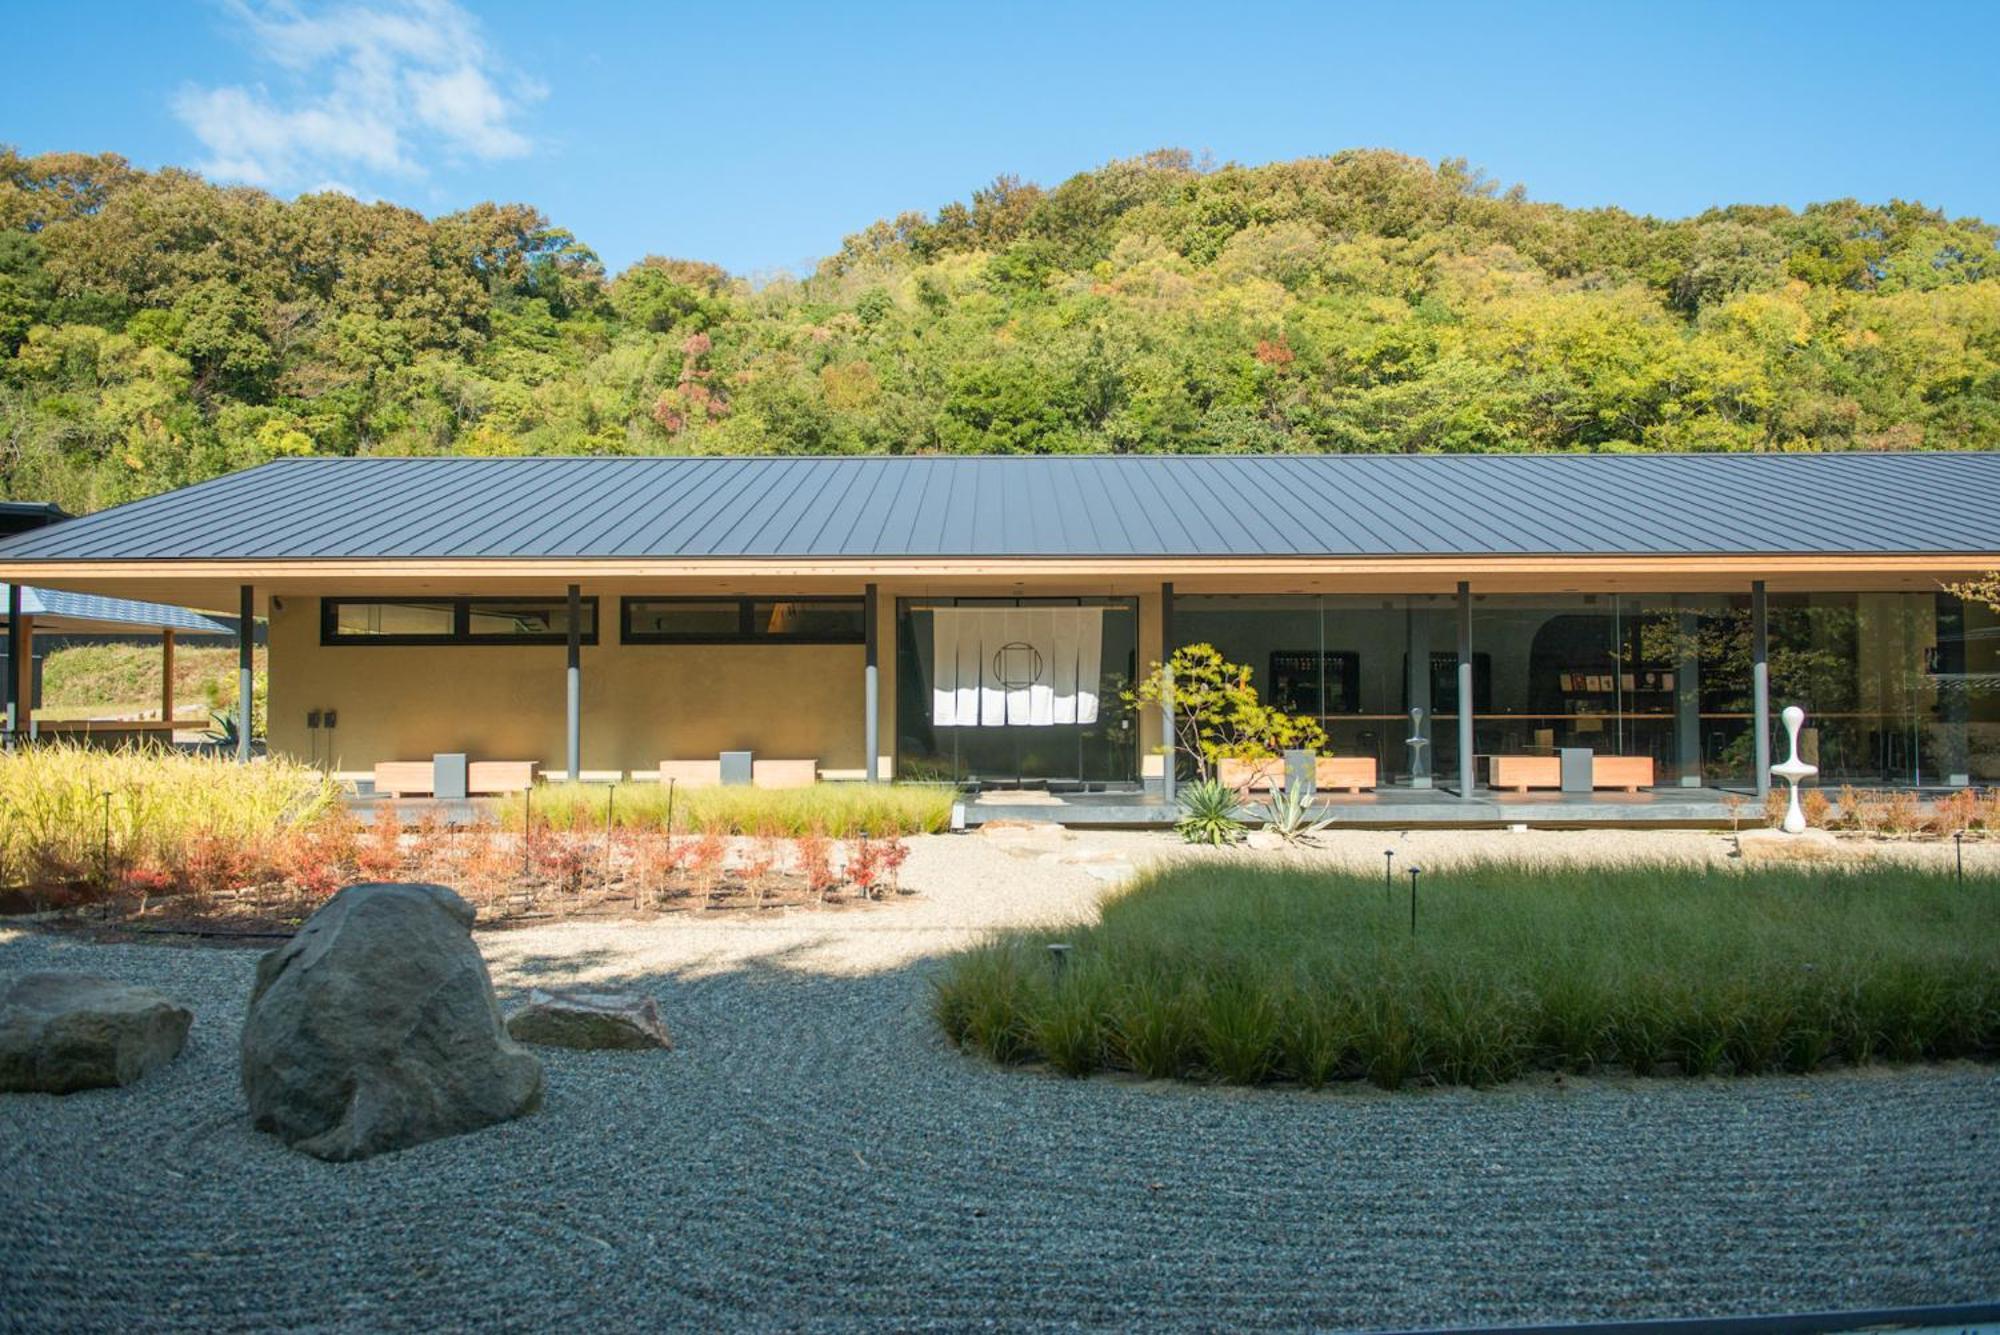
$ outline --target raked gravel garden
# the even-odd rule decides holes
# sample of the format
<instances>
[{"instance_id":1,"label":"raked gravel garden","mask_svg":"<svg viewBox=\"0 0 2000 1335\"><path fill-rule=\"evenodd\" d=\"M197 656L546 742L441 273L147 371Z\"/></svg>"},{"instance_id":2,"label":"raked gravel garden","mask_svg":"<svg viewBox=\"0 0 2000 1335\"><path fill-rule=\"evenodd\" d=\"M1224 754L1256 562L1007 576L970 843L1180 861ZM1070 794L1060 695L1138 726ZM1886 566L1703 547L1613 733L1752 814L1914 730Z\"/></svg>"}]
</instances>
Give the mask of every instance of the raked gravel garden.
<instances>
[{"instance_id":1,"label":"raked gravel garden","mask_svg":"<svg viewBox=\"0 0 2000 1335\"><path fill-rule=\"evenodd\" d=\"M194 1008L196 1022L180 1057L127 1088L0 1098L0 1323L15 1329L435 1328L1068 1325L1385 1327L1888 1306L1991 1298L2000 1282L2000 1072L1969 1062L1735 1079L1540 1075L1488 1089L1230 1088L1102 1075L1084 1081L996 1065L953 1048L930 1015L937 959L1000 928L1087 921L1105 888L1156 859L1194 856L1163 835L1002 831L914 839L904 879L916 893L856 909L565 923L475 933L505 1005L535 986L614 985L653 994L676 1044L668 1053L542 1050L547 1094L531 1116L353 1164L322 1163L252 1129L243 1107L237 1049L257 951L180 945L95 944L80 935L0 928L0 973L75 968L157 988ZM1440 871L1464 857L1729 859L1732 842L1718 833L1353 833L1310 856L1333 865L1378 866L1385 845ZM1878 857L1943 859L1949 845L1886 845ZM1968 845L1975 867L2000 866L2000 849Z\"/></svg>"}]
</instances>

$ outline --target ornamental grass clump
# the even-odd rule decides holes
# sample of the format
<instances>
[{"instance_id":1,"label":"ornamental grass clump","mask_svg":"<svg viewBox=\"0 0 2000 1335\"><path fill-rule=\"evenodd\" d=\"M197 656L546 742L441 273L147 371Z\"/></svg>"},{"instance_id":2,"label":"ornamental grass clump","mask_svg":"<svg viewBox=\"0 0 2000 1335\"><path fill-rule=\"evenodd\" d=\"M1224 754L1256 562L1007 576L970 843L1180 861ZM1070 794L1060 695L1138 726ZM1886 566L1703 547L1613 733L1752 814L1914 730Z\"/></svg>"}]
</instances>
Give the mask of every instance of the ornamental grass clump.
<instances>
[{"instance_id":1,"label":"ornamental grass clump","mask_svg":"<svg viewBox=\"0 0 2000 1335\"><path fill-rule=\"evenodd\" d=\"M673 831L680 833L798 837L816 831L832 838L882 837L947 831L958 790L946 785L827 782L796 790L741 787L674 788L671 794ZM501 808L502 828L519 832L531 816L537 827L582 831L602 830L608 821L626 829L666 829L670 796L667 784L635 783L616 786L582 783L538 786L531 794L510 796Z\"/></svg>"},{"instance_id":2,"label":"ornamental grass clump","mask_svg":"<svg viewBox=\"0 0 2000 1335\"><path fill-rule=\"evenodd\" d=\"M148 749L106 751L55 743L28 747L0 757L0 885L86 883L108 889L139 870L167 878L185 869L209 887L246 874L240 864L276 861L286 838L340 812L339 788L326 774L312 767L276 758L245 765L219 758Z\"/></svg>"},{"instance_id":3,"label":"ornamental grass clump","mask_svg":"<svg viewBox=\"0 0 2000 1335\"><path fill-rule=\"evenodd\" d=\"M1042 1062L1073 1076L1101 1070L1236 1084L1365 1080L1391 1090L1415 1083L1486 1086L1537 1071L1699 1075L1813 1071L1836 1065L2000 1057L2000 876L1937 874L1905 865L1726 868L1670 863L1596 867L1471 864L1433 869L1423 878L1421 916L1413 933L1406 886L1385 898L1379 876L1237 862L1166 866L1107 898L1096 925L1001 934L949 960L934 983L934 1017L955 1043L1002 1062ZM1063 970L1048 966L1048 944L1070 944Z\"/></svg>"}]
</instances>

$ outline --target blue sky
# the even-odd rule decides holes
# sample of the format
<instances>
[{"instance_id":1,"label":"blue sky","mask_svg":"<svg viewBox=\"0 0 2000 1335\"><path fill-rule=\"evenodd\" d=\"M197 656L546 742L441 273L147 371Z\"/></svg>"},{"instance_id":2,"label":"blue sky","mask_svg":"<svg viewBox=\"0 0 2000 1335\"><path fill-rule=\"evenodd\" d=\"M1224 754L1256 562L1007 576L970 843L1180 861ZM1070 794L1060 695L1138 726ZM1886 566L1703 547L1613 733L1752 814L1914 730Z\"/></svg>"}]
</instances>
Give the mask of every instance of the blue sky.
<instances>
[{"instance_id":1,"label":"blue sky","mask_svg":"<svg viewBox=\"0 0 2000 1335\"><path fill-rule=\"evenodd\" d=\"M1682 216L1716 203L1916 198L1954 213L2000 219L2000 90L1990 54L2000 43L2000 10L1989 4L1450 5L1200 5L532 4L388 0L138 3L33 6L8 26L21 47L0 87L0 140L27 150L117 150L141 165L186 164L288 195L329 184L436 213L488 198L528 200L596 248L614 270L649 252L710 260L747 274L804 266L877 217L936 207L1007 171L1050 185L1078 170L1168 144L1253 163L1376 145L1431 158L1461 155L1534 198Z\"/></svg>"}]
</instances>

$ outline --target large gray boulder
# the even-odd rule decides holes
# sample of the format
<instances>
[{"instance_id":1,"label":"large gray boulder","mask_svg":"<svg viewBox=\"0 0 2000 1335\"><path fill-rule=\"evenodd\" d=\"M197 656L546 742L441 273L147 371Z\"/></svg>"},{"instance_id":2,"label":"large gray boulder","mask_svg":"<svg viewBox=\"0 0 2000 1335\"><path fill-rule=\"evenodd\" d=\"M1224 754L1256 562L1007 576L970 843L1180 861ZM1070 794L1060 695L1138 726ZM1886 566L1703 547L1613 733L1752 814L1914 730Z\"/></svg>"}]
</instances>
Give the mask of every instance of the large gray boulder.
<instances>
[{"instance_id":1,"label":"large gray boulder","mask_svg":"<svg viewBox=\"0 0 2000 1335\"><path fill-rule=\"evenodd\" d=\"M505 1034L484 960L469 934L476 911L455 893L436 885L367 883L345 887L311 917L289 943L260 960L242 1041L243 1082L254 1124L303 1152L328 1160L354 1160L481 1128L525 1114L538 1106L542 1088L541 1062Z\"/></svg>"},{"instance_id":2,"label":"large gray boulder","mask_svg":"<svg viewBox=\"0 0 2000 1335\"><path fill-rule=\"evenodd\" d=\"M507 1028L511 1036L523 1043L584 1049L670 1049L673 1044L652 997L636 993L613 991L548 991L532 988L526 1003L508 1015Z\"/></svg>"},{"instance_id":3,"label":"large gray boulder","mask_svg":"<svg viewBox=\"0 0 2000 1335\"><path fill-rule=\"evenodd\" d=\"M62 972L38 972L20 976L0 987L0 1091L28 1091L64 1094L79 1090L128 1084L180 1053L192 1020L192 1012L156 991L90 975Z\"/></svg>"}]
</instances>

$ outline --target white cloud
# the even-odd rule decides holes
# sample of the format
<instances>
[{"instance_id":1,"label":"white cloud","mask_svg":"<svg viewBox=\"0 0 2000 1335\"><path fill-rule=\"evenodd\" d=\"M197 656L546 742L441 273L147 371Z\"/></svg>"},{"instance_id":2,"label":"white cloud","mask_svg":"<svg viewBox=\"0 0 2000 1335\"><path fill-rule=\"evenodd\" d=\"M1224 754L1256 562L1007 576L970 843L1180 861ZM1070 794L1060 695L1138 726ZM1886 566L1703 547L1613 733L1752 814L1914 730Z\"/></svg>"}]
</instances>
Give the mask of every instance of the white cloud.
<instances>
[{"instance_id":1,"label":"white cloud","mask_svg":"<svg viewBox=\"0 0 2000 1335\"><path fill-rule=\"evenodd\" d=\"M481 39L476 22L452 0L384 0L306 9L288 0L229 0L228 11L253 54L282 73L284 86L277 94L262 84L183 89L173 107L208 152L202 169L213 176L284 190L357 170L417 177L437 155L493 160L525 155L533 145L515 123L526 105L544 95L541 87L507 72Z\"/></svg>"}]
</instances>

